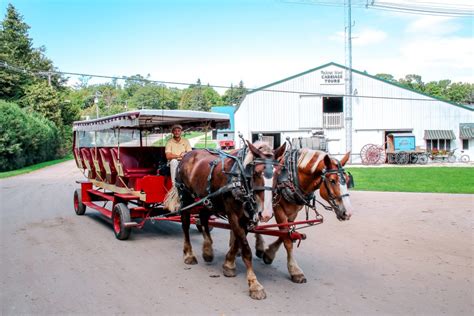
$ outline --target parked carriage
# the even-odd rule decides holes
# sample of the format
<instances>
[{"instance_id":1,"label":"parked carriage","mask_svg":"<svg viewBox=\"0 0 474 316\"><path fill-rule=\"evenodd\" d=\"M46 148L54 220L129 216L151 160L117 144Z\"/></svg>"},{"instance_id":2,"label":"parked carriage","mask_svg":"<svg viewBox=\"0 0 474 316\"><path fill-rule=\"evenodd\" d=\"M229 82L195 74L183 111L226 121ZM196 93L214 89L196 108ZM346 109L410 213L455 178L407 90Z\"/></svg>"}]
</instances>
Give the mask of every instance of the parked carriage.
<instances>
[{"instance_id":1,"label":"parked carriage","mask_svg":"<svg viewBox=\"0 0 474 316\"><path fill-rule=\"evenodd\" d=\"M386 141L387 147L386 152L388 163L405 164L411 163L412 164L426 164L428 161L428 154L425 149L416 146L415 139L415 135L410 133L393 133L387 135L387 139Z\"/></svg>"},{"instance_id":2,"label":"parked carriage","mask_svg":"<svg viewBox=\"0 0 474 316\"><path fill-rule=\"evenodd\" d=\"M368 144L362 147L360 154L361 158L363 164L382 164L387 162L393 164L409 164L407 163L416 164L427 164L429 156L425 150L415 145L415 135L408 133L392 133L387 135L386 142L380 146L373 144Z\"/></svg>"}]
</instances>

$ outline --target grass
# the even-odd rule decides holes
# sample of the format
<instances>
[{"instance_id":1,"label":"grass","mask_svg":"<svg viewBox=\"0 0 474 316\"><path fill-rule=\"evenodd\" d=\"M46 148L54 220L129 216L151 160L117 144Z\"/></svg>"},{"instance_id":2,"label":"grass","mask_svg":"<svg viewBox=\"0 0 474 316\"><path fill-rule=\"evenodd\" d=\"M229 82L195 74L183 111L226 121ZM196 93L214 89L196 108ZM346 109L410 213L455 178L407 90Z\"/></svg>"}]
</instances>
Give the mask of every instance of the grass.
<instances>
[{"instance_id":1,"label":"grass","mask_svg":"<svg viewBox=\"0 0 474 316\"><path fill-rule=\"evenodd\" d=\"M72 155L72 154L63 158L50 161L48 161L33 165L25 167L20 169L9 171L4 172L0 172L0 179L5 178L11 177L15 176L32 172L40 169L46 167L53 165L73 159L74 159Z\"/></svg>"},{"instance_id":2,"label":"grass","mask_svg":"<svg viewBox=\"0 0 474 316\"><path fill-rule=\"evenodd\" d=\"M388 167L380 168L363 168L351 167L346 169L351 172L354 177L355 182L355 186L354 190L369 191L415 192L452 193L474 193L474 168L468 167L428 167L392 168Z\"/></svg>"}]
</instances>

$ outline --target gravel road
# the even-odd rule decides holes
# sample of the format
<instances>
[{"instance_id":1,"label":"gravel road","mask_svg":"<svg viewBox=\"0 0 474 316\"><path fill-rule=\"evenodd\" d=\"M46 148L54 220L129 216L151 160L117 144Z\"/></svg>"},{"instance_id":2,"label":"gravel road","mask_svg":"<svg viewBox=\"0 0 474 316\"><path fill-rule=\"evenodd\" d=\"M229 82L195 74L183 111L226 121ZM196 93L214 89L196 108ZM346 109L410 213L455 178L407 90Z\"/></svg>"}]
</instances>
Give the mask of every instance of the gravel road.
<instances>
[{"instance_id":1,"label":"gravel road","mask_svg":"<svg viewBox=\"0 0 474 316\"><path fill-rule=\"evenodd\" d=\"M265 265L259 258L254 260L255 272L268 293L265 301L255 301L249 298L243 263L238 259L237 278L225 278L220 270L228 244L228 231L217 229L213 230L215 261L207 265L200 257L202 238L194 228L191 237L199 262L196 266L186 266L182 259L182 235L180 225L173 223L147 224L143 230L133 230L130 241L119 241L114 238L110 222L90 209L83 217L74 215L72 203L73 192L82 176L72 160L25 175L0 180L1 218L1 315L32 314L155 314L232 315L236 314L329 315L473 315L473 225L474 195L355 192L350 195L356 212L349 222L338 222L332 213L324 211L325 223L305 230L308 237L296 250L296 257L308 280L307 284L293 284L287 273L285 251L280 251L272 266Z\"/></svg>"}]
</instances>

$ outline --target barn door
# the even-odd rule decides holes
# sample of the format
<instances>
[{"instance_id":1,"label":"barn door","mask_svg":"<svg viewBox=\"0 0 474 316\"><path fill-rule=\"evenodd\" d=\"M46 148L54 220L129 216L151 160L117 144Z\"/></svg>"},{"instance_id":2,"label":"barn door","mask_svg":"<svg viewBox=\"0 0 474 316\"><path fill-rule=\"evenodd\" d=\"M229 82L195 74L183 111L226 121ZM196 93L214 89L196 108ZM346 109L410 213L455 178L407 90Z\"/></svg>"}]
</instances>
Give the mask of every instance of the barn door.
<instances>
[{"instance_id":1,"label":"barn door","mask_svg":"<svg viewBox=\"0 0 474 316\"><path fill-rule=\"evenodd\" d=\"M299 113L299 129L306 128L311 128L309 129L318 128L323 128L322 115L323 115L322 110L322 98L318 96L300 96L299 101L298 109Z\"/></svg>"}]
</instances>

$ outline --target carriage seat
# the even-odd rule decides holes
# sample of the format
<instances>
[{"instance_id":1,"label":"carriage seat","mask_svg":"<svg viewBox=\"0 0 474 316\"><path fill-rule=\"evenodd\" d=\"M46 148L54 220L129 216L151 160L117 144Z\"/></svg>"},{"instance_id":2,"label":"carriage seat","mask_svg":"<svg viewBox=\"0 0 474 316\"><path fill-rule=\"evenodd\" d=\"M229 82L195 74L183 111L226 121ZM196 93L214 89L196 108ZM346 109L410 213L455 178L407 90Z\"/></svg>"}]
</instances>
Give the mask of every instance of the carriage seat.
<instances>
[{"instance_id":1,"label":"carriage seat","mask_svg":"<svg viewBox=\"0 0 474 316\"><path fill-rule=\"evenodd\" d=\"M92 157L92 159L96 173L96 180L101 181L105 181L105 177L106 173L102 160L99 153L99 149L94 147L89 149Z\"/></svg>"},{"instance_id":2,"label":"carriage seat","mask_svg":"<svg viewBox=\"0 0 474 316\"><path fill-rule=\"evenodd\" d=\"M144 157L141 157L139 148L127 147L121 147L120 150L120 156L117 148L112 148L110 152L115 165L116 170L118 175L123 177L130 178L142 177L146 175L151 175L156 174L156 167L152 164L145 161Z\"/></svg>"},{"instance_id":3,"label":"carriage seat","mask_svg":"<svg viewBox=\"0 0 474 316\"><path fill-rule=\"evenodd\" d=\"M117 173L114 162L112 157L111 150L110 148L105 147L99 149L99 152L106 175L106 182L110 184L115 184L116 180Z\"/></svg>"},{"instance_id":4,"label":"carriage seat","mask_svg":"<svg viewBox=\"0 0 474 316\"><path fill-rule=\"evenodd\" d=\"M81 155L80 150L79 148L74 148L73 151L73 155L75 159L76 164L79 169L86 169L86 167L83 161L83 159Z\"/></svg>"},{"instance_id":5,"label":"carriage seat","mask_svg":"<svg viewBox=\"0 0 474 316\"><path fill-rule=\"evenodd\" d=\"M81 147L80 152L82 155L83 161L87 170L88 170L88 178L90 179L94 179L96 178L96 174L94 166L92 159L92 156L90 152L89 148L82 148Z\"/></svg>"}]
</instances>

